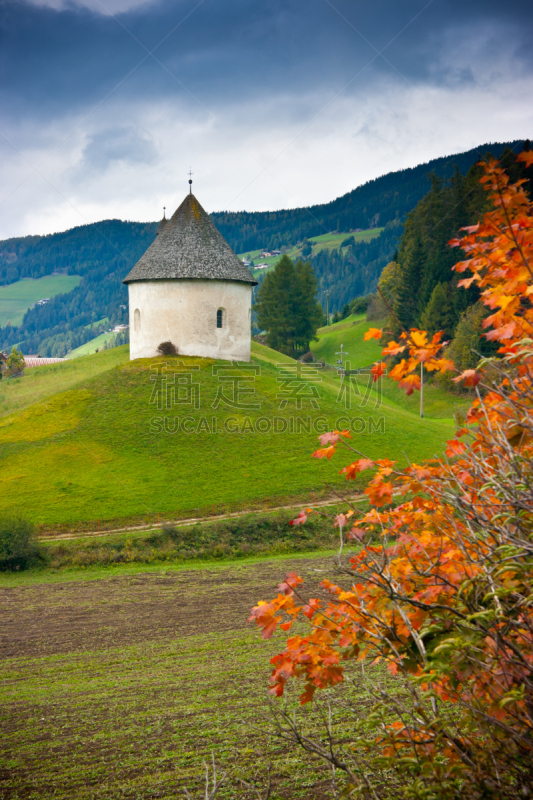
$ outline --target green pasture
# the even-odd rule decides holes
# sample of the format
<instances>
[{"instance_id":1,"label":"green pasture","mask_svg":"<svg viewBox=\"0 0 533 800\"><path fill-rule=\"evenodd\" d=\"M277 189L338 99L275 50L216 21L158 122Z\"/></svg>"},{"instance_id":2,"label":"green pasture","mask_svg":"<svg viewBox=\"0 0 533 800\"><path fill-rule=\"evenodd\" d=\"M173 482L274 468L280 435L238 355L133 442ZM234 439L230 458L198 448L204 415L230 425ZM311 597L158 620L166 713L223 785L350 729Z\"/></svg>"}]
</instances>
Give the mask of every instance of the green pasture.
<instances>
[{"instance_id":1,"label":"green pasture","mask_svg":"<svg viewBox=\"0 0 533 800\"><path fill-rule=\"evenodd\" d=\"M23 377L0 380L0 421L3 416L22 410L28 406L42 401L54 394L68 390L80 383L100 374L106 372L127 359L127 346L102 352L81 359L40 366L26 370Z\"/></svg>"},{"instance_id":2,"label":"green pasture","mask_svg":"<svg viewBox=\"0 0 533 800\"><path fill-rule=\"evenodd\" d=\"M351 316L333 325L323 327L318 330L317 335L318 341L312 341L310 347L316 358L324 361L329 364L335 365L339 355L341 343L345 352L350 353L346 360L350 362L350 368L361 368L371 365L381 357L382 346L374 339L364 342L364 335L370 326L379 327L381 323L368 323L364 315Z\"/></svg>"},{"instance_id":3,"label":"green pasture","mask_svg":"<svg viewBox=\"0 0 533 800\"><path fill-rule=\"evenodd\" d=\"M339 248L344 240L348 238L353 237L356 244L360 242L368 242L380 235L384 229L383 226L355 232L335 233L329 233L314 237L308 240L313 246L313 253L318 252L324 249L335 249Z\"/></svg>"},{"instance_id":4,"label":"green pasture","mask_svg":"<svg viewBox=\"0 0 533 800\"><path fill-rule=\"evenodd\" d=\"M114 336L113 332L106 332L101 334L77 348L69 352L67 358L71 359L95 353L97 350L101 350L107 342L109 342Z\"/></svg>"},{"instance_id":5,"label":"green pasture","mask_svg":"<svg viewBox=\"0 0 533 800\"><path fill-rule=\"evenodd\" d=\"M363 315L349 317L336 324L318 329L318 341L311 342L311 349L315 357L335 366L341 344L348 355L344 361L344 366L354 370L369 366L381 359L382 346L374 339L363 341L364 335L369 327L381 328L383 321L367 322ZM450 391L436 382L426 374L424 390L424 415L430 418L452 420L457 412L464 412L470 404L471 396ZM420 392L414 392L410 397L392 380L384 377L379 385L379 391L384 401L415 415L420 414Z\"/></svg>"},{"instance_id":6,"label":"green pasture","mask_svg":"<svg viewBox=\"0 0 533 800\"><path fill-rule=\"evenodd\" d=\"M6 286L0 286L0 327L5 327L9 321L13 327L22 323L25 312L38 301L45 298L51 298L61 293L68 293L78 286L81 280L81 276L65 275L52 275L37 279L24 279Z\"/></svg>"},{"instance_id":7,"label":"green pasture","mask_svg":"<svg viewBox=\"0 0 533 800\"><path fill-rule=\"evenodd\" d=\"M450 421L419 418L408 410L380 399L373 389L347 409L339 378L333 371L321 373L312 367L301 369L291 359L254 343L251 364L235 370L229 363L197 358L158 359L129 361L127 346L29 372L22 379L1 381L0 405L12 409L18 400L22 409L0 418L0 513L19 513L42 525L71 524L87 521L132 519L159 513L183 515L235 503L255 507L267 499L272 504L285 498L303 496L329 485L341 487L346 483L338 472L351 455L342 453L330 462L311 458L320 432L351 423L355 447L369 456L418 461L439 451L453 430ZM194 408L191 380L200 395L199 408ZM237 395L232 395L232 379L241 381Z\"/></svg>"}]
</instances>

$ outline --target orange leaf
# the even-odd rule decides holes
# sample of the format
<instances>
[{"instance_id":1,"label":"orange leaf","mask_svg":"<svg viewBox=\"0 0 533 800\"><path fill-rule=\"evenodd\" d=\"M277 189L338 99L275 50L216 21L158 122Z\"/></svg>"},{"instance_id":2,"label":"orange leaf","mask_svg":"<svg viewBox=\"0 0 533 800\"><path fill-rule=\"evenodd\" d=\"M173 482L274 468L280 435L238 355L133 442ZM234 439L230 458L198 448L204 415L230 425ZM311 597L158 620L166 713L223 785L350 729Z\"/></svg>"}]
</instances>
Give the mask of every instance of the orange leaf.
<instances>
[{"instance_id":1,"label":"orange leaf","mask_svg":"<svg viewBox=\"0 0 533 800\"><path fill-rule=\"evenodd\" d=\"M374 328L370 328L364 335L364 341L367 341L374 338L379 340L382 336L382 330L380 329Z\"/></svg>"},{"instance_id":2,"label":"orange leaf","mask_svg":"<svg viewBox=\"0 0 533 800\"><path fill-rule=\"evenodd\" d=\"M369 469L375 465L371 459L362 458L354 462L340 471L340 474L346 474L346 479L354 479L356 474L367 469Z\"/></svg>"},{"instance_id":3,"label":"orange leaf","mask_svg":"<svg viewBox=\"0 0 533 800\"><path fill-rule=\"evenodd\" d=\"M428 343L427 339L427 335L425 331L421 331L416 329L411 329L410 336L411 340L416 347L425 347Z\"/></svg>"},{"instance_id":4,"label":"orange leaf","mask_svg":"<svg viewBox=\"0 0 533 800\"><path fill-rule=\"evenodd\" d=\"M399 381L399 388L403 388L408 396L412 394L415 389L419 390L421 385L420 378L418 374L411 374Z\"/></svg>"},{"instance_id":5,"label":"orange leaf","mask_svg":"<svg viewBox=\"0 0 533 800\"><path fill-rule=\"evenodd\" d=\"M315 451L312 455L316 458L320 459L326 457L329 461L335 452L335 446L331 445L330 447L326 448L322 448Z\"/></svg>"},{"instance_id":6,"label":"orange leaf","mask_svg":"<svg viewBox=\"0 0 533 800\"><path fill-rule=\"evenodd\" d=\"M530 167L533 163L533 150L524 151L524 149L518 156L516 160L525 163L526 167Z\"/></svg>"}]
</instances>

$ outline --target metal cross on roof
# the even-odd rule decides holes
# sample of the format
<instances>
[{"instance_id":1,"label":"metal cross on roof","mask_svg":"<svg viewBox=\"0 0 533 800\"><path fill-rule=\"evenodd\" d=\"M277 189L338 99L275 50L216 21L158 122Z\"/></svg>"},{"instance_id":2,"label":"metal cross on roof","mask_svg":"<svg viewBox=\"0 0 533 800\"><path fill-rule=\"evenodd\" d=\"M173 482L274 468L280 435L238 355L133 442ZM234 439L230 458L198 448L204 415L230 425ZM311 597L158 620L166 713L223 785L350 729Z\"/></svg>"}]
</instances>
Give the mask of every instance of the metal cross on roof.
<instances>
[{"instance_id":1,"label":"metal cross on roof","mask_svg":"<svg viewBox=\"0 0 533 800\"><path fill-rule=\"evenodd\" d=\"M192 173L191 168L191 166L188 173L189 177L190 192L192 195L192 175L195 173Z\"/></svg>"}]
</instances>

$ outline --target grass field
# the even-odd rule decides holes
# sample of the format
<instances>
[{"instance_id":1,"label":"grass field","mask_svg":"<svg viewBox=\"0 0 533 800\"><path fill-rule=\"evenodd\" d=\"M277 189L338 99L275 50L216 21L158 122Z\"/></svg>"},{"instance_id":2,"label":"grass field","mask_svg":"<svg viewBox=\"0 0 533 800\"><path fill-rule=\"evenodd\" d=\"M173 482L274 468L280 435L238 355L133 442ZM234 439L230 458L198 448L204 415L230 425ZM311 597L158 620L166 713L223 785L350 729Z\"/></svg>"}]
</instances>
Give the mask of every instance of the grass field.
<instances>
[{"instance_id":1,"label":"grass field","mask_svg":"<svg viewBox=\"0 0 533 800\"><path fill-rule=\"evenodd\" d=\"M18 411L22 411L28 406L42 401L54 394L68 390L80 383L106 372L118 365L124 363L127 356L126 348L122 347L99 353L95 355L80 359L36 367L26 371L22 378L4 379L0 382L0 418Z\"/></svg>"},{"instance_id":2,"label":"grass field","mask_svg":"<svg viewBox=\"0 0 533 800\"><path fill-rule=\"evenodd\" d=\"M369 327L381 327L382 323L378 321L370 323L363 316L351 316L333 325L318 330L318 341L311 342L311 349L316 357L334 365L339 357L340 345L344 344L344 352L348 353L344 366L349 362L351 370L367 367L380 359L382 347L375 339L363 341L364 334ZM424 388L424 415L436 419L452 419L457 412L464 412L470 404L471 399L468 395L451 392L432 382L427 382ZM418 416L420 408L420 392L415 392L409 397L393 381L384 376L380 389L384 401Z\"/></svg>"},{"instance_id":3,"label":"grass field","mask_svg":"<svg viewBox=\"0 0 533 800\"><path fill-rule=\"evenodd\" d=\"M70 359L91 354L103 348L105 344L111 340L114 336L113 332L105 332L68 353L67 358Z\"/></svg>"},{"instance_id":4,"label":"grass field","mask_svg":"<svg viewBox=\"0 0 533 800\"><path fill-rule=\"evenodd\" d=\"M214 760L227 775L227 785L217 796L226 800L250 800L257 796L239 787L238 778L265 780L267 762L272 762L272 800L325 800L333 797L326 768L269 736L266 694L270 656L281 648L282 634L265 643L245 620L256 601L270 597L283 574L296 568L312 593L323 571L331 569L331 555L324 553L311 556L220 564L204 561L199 569L169 567L143 570L123 566L101 570L78 570L40 583L25 574L0 579L0 695L1 743L0 796L8 800L127 800L183 797L185 785L199 798L203 759ZM344 687L362 717L368 710L368 699L359 687ZM391 687L393 682L379 667L368 667L374 680ZM321 731L311 709L303 710L310 731ZM332 717L334 725L343 720L343 734L348 733L343 709Z\"/></svg>"},{"instance_id":5,"label":"grass field","mask_svg":"<svg viewBox=\"0 0 533 800\"><path fill-rule=\"evenodd\" d=\"M235 395L241 407L237 408L212 366L228 370L227 362L215 363L205 359L184 358L180 360L200 390L200 408L194 408L191 403L173 404L178 397L165 390L165 378L156 374L162 359L129 361L127 346L49 367L38 367L42 380L30 374L17 381L1 381L1 404L12 408L17 400L26 409L0 418L0 512L19 512L40 525L75 524L84 521L136 519L148 515L193 515L210 507L237 503L254 508L268 497L271 504L324 487L324 483L340 486L345 483L338 473L343 460L321 461L311 458L319 432L336 427L340 417L353 421L355 445L371 457L386 456L405 462L406 456L418 461L439 451L453 430L449 421L419 420L410 412L392 404L379 403L379 397L372 391L365 405L347 410L339 398L340 381L335 372L317 376L318 382L284 378L279 363L298 369L292 360L254 343L252 365L256 375L245 385L255 393ZM26 386L40 402L32 404ZM241 380L250 372L238 371ZM60 391L53 394L53 382Z\"/></svg>"},{"instance_id":6,"label":"grass field","mask_svg":"<svg viewBox=\"0 0 533 800\"><path fill-rule=\"evenodd\" d=\"M340 350L340 345L343 344L345 352L349 353L348 360L352 368L362 368L370 365L380 358L382 349L379 343L374 339L367 341L363 341L364 335L370 326L363 314L356 316L350 316L336 324L320 328L317 333L318 341L311 341L311 350L317 358L323 360L327 363L334 365L339 357L337 354ZM379 323L371 323L375 327L379 327Z\"/></svg>"},{"instance_id":7,"label":"grass field","mask_svg":"<svg viewBox=\"0 0 533 800\"><path fill-rule=\"evenodd\" d=\"M26 311L39 300L46 298L51 298L60 293L68 293L78 286L81 280L81 276L61 275L52 275L37 279L25 279L6 286L0 286L0 327L5 327L9 320L13 327L20 324Z\"/></svg>"}]
</instances>

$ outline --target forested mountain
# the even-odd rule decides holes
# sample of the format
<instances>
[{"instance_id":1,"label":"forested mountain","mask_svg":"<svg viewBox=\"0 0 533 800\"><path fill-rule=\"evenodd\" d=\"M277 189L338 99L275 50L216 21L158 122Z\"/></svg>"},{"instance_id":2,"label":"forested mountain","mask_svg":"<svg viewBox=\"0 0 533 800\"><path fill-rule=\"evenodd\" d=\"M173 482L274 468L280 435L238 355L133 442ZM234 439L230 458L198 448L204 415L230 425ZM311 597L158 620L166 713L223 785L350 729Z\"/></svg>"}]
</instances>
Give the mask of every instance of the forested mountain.
<instances>
[{"instance_id":1,"label":"forested mountain","mask_svg":"<svg viewBox=\"0 0 533 800\"><path fill-rule=\"evenodd\" d=\"M374 290L381 270L390 259L398 243L404 219L429 190L428 175L432 173L444 181L452 178L455 164L464 173L485 151L499 157L506 144L481 145L466 153L433 160L414 168L391 173L367 183L328 204L271 212L216 212L210 216L236 252L293 245L303 240L332 230L347 231L384 225L384 231L371 242L354 244L341 250L323 251L310 259L319 279L320 297L324 301L326 288L330 290L330 307L335 310L354 297ZM127 290L120 282L153 240L158 223L136 223L108 220L99 223L74 228L63 233L10 239L0 242L0 284L9 284L25 277L37 278L57 272L82 275L82 281L75 290L29 310L20 326L0 329L0 347L4 349L18 343L25 352L38 352L42 355L61 354L81 344L95 334L86 325L103 318L115 323L126 320ZM512 142L507 145L518 152L521 142Z\"/></svg>"},{"instance_id":2,"label":"forested mountain","mask_svg":"<svg viewBox=\"0 0 533 800\"><path fill-rule=\"evenodd\" d=\"M355 297L368 294L375 291L379 277L384 267L392 258L399 243L402 232L402 223L398 218L387 223L381 234L370 241L352 244L342 249L323 250L309 259L319 280L319 299L325 309L326 291L329 291L329 306L332 311L338 310Z\"/></svg>"},{"instance_id":3,"label":"forested mountain","mask_svg":"<svg viewBox=\"0 0 533 800\"><path fill-rule=\"evenodd\" d=\"M31 308L26 313L21 326L0 329L0 347L6 349L19 342L26 353L39 353L44 356L62 355L91 339L100 331L85 327L96 321L107 317L109 324L127 321L127 289L122 283L123 278L151 243L157 229L157 223L135 223L110 220L95 224L78 227L62 233L41 237L35 236L6 240L0 244L0 283L7 284L23 278L38 278L57 272L82 275L80 286L67 294L58 295L44 305Z\"/></svg>"},{"instance_id":4,"label":"forested mountain","mask_svg":"<svg viewBox=\"0 0 533 800\"><path fill-rule=\"evenodd\" d=\"M452 177L456 165L463 174L488 151L497 158L506 147L519 151L521 142L517 141L508 143L485 144L463 153L435 159L415 167L393 172L368 182L329 203L301 208L268 212L216 212L211 215L214 222L237 253L260 248L277 248L332 231L346 231L382 226L395 219L403 220L428 191L428 174L434 174L446 181Z\"/></svg>"}]
</instances>

